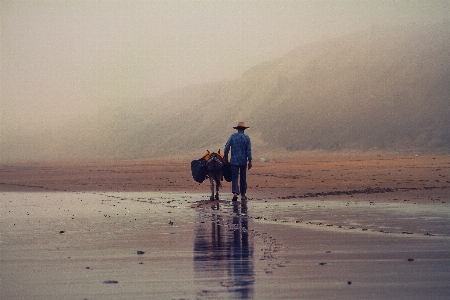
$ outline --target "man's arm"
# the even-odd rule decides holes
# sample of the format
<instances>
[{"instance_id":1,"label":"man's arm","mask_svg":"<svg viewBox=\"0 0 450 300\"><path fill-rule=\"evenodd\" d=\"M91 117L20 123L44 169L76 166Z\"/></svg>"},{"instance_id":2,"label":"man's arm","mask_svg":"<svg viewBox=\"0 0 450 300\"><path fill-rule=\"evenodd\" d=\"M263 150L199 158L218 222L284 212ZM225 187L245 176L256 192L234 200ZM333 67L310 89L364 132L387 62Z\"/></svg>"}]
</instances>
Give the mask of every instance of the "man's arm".
<instances>
[{"instance_id":1,"label":"man's arm","mask_svg":"<svg viewBox=\"0 0 450 300\"><path fill-rule=\"evenodd\" d=\"M231 137L230 137L225 145L224 150L224 159L227 164L229 160L228 159L229 152L231 144Z\"/></svg>"},{"instance_id":2,"label":"man's arm","mask_svg":"<svg viewBox=\"0 0 450 300\"><path fill-rule=\"evenodd\" d=\"M249 137L248 139L247 150L248 165L248 169L249 171L252 167L252 157L251 142Z\"/></svg>"}]
</instances>

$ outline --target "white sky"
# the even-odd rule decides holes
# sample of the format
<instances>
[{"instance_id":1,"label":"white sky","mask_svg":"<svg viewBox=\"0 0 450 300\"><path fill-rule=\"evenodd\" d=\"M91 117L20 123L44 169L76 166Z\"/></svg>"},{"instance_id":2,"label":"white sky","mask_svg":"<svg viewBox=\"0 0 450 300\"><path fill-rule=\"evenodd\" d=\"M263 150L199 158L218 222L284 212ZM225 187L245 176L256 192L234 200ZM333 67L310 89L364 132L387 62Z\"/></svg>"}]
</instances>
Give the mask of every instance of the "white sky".
<instances>
[{"instance_id":1,"label":"white sky","mask_svg":"<svg viewBox=\"0 0 450 300\"><path fill-rule=\"evenodd\" d=\"M261 62L282 56L302 44L353 31L358 31L373 25L406 24L410 22L432 22L450 18L450 1L363 1L116 1L43 1L1 1L1 93L2 127L12 124L17 125L23 122L44 123L77 116L95 109L97 104L115 100L147 97L191 84L237 78L247 69Z\"/></svg>"}]
</instances>

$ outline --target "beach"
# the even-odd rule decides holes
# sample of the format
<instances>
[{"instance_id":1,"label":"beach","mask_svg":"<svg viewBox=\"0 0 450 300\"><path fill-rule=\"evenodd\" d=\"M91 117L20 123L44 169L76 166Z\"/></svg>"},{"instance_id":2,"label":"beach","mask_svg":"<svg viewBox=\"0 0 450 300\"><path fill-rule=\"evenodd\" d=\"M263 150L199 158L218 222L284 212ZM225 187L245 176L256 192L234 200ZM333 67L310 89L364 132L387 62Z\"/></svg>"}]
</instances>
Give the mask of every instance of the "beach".
<instances>
[{"instance_id":1,"label":"beach","mask_svg":"<svg viewBox=\"0 0 450 300\"><path fill-rule=\"evenodd\" d=\"M319 155L303 155L274 158L267 157L265 162L255 161L248 175L248 201L231 202L230 183L223 182L220 201L209 201L209 187L207 181L200 184L192 179L187 159L169 160L106 162L66 162L12 163L0 165L1 224L1 299L447 299L450 292L450 155L407 155L376 153L335 155L324 153Z\"/></svg>"}]
</instances>

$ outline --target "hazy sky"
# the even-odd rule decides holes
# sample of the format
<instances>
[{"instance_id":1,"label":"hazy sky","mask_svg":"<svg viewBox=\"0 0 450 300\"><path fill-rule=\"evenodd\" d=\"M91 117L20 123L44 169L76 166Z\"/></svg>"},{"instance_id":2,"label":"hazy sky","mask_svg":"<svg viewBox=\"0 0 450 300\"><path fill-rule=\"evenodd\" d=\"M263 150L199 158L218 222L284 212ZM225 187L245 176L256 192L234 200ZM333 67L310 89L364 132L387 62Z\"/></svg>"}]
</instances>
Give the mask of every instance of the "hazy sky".
<instances>
[{"instance_id":1,"label":"hazy sky","mask_svg":"<svg viewBox=\"0 0 450 300\"><path fill-rule=\"evenodd\" d=\"M237 78L248 68L266 60L282 56L299 45L333 36L363 29L373 25L404 24L411 22L431 22L450 17L449 1L363 1L166 1L50 1L1 1L1 116L2 134L6 134L5 126L15 127L25 122L33 126L72 117L94 110L98 104L125 98L130 99L146 97L191 84Z\"/></svg>"}]
</instances>

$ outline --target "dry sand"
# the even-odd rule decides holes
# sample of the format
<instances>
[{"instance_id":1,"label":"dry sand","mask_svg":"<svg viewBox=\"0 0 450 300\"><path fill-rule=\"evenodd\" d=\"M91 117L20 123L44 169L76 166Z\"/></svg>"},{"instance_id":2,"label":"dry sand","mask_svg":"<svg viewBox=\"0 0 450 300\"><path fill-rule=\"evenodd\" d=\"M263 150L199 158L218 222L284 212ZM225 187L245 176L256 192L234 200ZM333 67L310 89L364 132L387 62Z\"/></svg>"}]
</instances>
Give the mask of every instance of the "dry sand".
<instances>
[{"instance_id":1,"label":"dry sand","mask_svg":"<svg viewBox=\"0 0 450 300\"><path fill-rule=\"evenodd\" d=\"M1 237L1 299L448 299L450 289L450 155L403 156L397 155L322 155L256 162L249 174L249 202L231 204L230 183L224 183L221 202L208 202L208 183L199 184L192 181L188 161L138 161L107 163L37 163L0 165Z\"/></svg>"}]
</instances>

